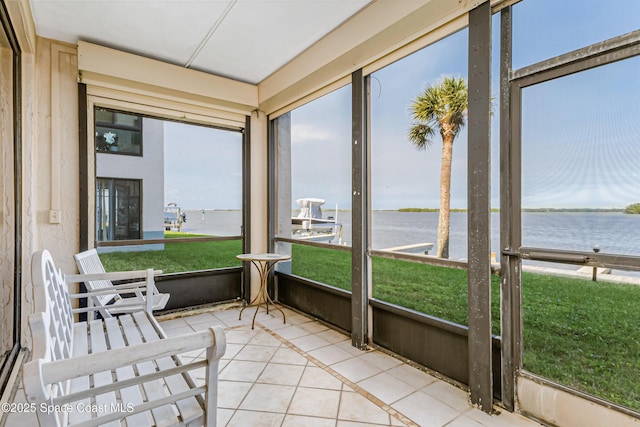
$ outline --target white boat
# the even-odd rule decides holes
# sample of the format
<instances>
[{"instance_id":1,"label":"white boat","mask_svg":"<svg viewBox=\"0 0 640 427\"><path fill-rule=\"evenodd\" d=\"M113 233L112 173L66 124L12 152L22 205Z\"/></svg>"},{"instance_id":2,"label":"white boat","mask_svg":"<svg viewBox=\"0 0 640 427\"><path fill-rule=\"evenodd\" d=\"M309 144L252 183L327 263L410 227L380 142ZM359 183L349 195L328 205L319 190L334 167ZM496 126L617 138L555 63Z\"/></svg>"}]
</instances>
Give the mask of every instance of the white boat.
<instances>
[{"instance_id":1,"label":"white boat","mask_svg":"<svg viewBox=\"0 0 640 427\"><path fill-rule=\"evenodd\" d=\"M182 231L182 226L183 222L186 222L186 216L177 205L176 203L170 203L164 207L164 225L165 231Z\"/></svg>"},{"instance_id":2,"label":"white boat","mask_svg":"<svg viewBox=\"0 0 640 427\"><path fill-rule=\"evenodd\" d=\"M292 218L292 237L301 240L319 241L340 244L342 244L342 224L337 222L337 216L338 210L336 205L335 216L329 216L324 219L321 206L325 203L325 200L316 198L303 198L295 200L300 208L299 214Z\"/></svg>"}]
</instances>

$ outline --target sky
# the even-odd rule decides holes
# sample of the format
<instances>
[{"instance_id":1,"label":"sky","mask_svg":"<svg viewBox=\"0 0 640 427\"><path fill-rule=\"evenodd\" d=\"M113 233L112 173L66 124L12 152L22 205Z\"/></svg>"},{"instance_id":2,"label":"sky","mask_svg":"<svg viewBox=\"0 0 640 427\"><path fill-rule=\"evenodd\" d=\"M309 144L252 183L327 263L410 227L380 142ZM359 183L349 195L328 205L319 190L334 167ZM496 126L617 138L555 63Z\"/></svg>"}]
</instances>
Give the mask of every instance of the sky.
<instances>
[{"instance_id":1,"label":"sky","mask_svg":"<svg viewBox=\"0 0 640 427\"><path fill-rule=\"evenodd\" d=\"M523 89L522 126L522 202L524 207L621 207L640 201L640 109L640 59L636 58ZM408 142L407 133L411 125L408 106L422 90L447 75L467 78L468 32L464 29L372 74L371 79L371 138L372 208L377 209L395 209L405 207L438 207L441 145L438 135L431 148L420 152ZM340 207L349 210L351 202L351 89L349 85L292 111L292 207L296 198L313 197L326 199L326 208ZM587 1L583 0L524 0L513 8L513 68L517 69L640 28L640 0ZM241 134L167 122L165 128L166 159L165 164L165 203L176 202L186 209L239 209L241 205ZM494 99L492 126L492 206L499 207L499 95L498 91L499 19L494 16L492 91ZM467 133L465 128L454 141L451 199L452 208L466 208Z\"/></svg>"},{"instance_id":2,"label":"sky","mask_svg":"<svg viewBox=\"0 0 640 427\"><path fill-rule=\"evenodd\" d=\"M183 209L197 210L204 209L242 209L242 134L239 132L173 122L164 121L165 157L165 204L176 203Z\"/></svg>"}]
</instances>

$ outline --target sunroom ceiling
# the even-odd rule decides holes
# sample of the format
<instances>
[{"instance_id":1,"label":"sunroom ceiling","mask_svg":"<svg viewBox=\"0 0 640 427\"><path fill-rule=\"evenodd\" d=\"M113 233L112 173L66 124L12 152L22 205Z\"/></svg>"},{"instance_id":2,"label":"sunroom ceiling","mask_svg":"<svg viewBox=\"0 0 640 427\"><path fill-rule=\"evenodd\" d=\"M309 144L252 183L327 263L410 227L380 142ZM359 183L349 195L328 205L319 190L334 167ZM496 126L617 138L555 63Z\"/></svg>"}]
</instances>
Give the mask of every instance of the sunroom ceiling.
<instances>
[{"instance_id":1,"label":"sunroom ceiling","mask_svg":"<svg viewBox=\"0 0 640 427\"><path fill-rule=\"evenodd\" d=\"M160 0L151 1L131 0L112 1L101 0L30 0L37 33L40 36L75 44L82 40L178 65L254 84L259 83L367 5L373 0Z\"/></svg>"}]
</instances>

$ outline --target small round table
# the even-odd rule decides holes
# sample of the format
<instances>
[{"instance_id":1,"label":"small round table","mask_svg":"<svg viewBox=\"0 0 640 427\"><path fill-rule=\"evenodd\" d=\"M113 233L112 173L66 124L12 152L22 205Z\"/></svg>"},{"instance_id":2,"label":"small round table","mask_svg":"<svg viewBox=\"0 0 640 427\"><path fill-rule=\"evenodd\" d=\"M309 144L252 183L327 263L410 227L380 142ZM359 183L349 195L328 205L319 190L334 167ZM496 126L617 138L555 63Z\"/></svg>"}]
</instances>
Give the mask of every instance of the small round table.
<instances>
[{"instance_id":1,"label":"small round table","mask_svg":"<svg viewBox=\"0 0 640 427\"><path fill-rule=\"evenodd\" d=\"M241 320L242 312L248 307L256 304L256 310L253 317L252 324L252 329L254 329L255 319L260 306L264 303L268 315L269 312L269 302L283 314L283 322L286 322L285 315L282 309L276 306L275 302L272 300L267 291L267 281L269 273L276 263L283 260L288 260L292 256L273 253L262 253L260 254L242 254L235 256L238 260L250 262L256 267L260 277L260 287L257 295L249 304L241 309L239 316L239 320Z\"/></svg>"}]
</instances>

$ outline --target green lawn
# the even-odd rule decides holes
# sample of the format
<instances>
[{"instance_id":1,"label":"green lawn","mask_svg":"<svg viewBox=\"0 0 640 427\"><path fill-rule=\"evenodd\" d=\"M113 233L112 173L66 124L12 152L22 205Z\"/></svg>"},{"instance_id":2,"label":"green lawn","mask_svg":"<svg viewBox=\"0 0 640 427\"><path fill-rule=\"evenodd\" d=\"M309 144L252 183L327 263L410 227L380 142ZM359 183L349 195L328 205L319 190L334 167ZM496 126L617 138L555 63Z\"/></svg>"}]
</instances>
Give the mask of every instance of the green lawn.
<instances>
[{"instance_id":1,"label":"green lawn","mask_svg":"<svg viewBox=\"0 0 640 427\"><path fill-rule=\"evenodd\" d=\"M529 273L523 273L523 326L524 366L528 371L631 408L640 411L640 287ZM463 270L424 265L410 262L375 257L372 261L373 293L374 298L462 324L467 325L467 273ZM241 241L220 241L216 242L195 242L184 244L166 244L164 251L113 253L100 255L108 271L147 268L161 268L165 273L242 265L234 256L241 253ZM293 244L292 273L346 290L351 288L351 253ZM494 333L499 335L499 278L492 276L492 316Z\"/></svg>"},{"instance_id":2,"label":"green lawn","mask_svg":"<svg viewBox=\"0 0 640 427\"><path fill-rule=\"evenodd\" d=\"M160 269L165 273L170 273L239 266L243 263L234 257L242 252L242 242L238 240L226 240L222 241L177 243L167 243L164 250L143 251L137 252L117 252L100 254L101 260L107 271L115 271L145 269L149 268ZM174 232L165 232L165 238L180 237L203 237L198 235Z\"/></svg>"},{"instance_id":3,"label":"green lawn","mask_svg":"<svg viewBox=\"0 0 640 427\"><path fill-rule=\"evenodd\" d=\"M529 371L566 385L640 411L640 287L529 273L523 273L523 323L524 367ZM378 299L461 324L467 325L467 271L381 258L373 258L372 263L373 297ZM292 273L350 291L350 253L297 245L293 245ZM499 309L500 300L499 277L492 276L492 306L493 332L499 336Z\"/></svg>"},{"instance_id":4,"label":"green lawn","mask_svg":"<svg viewBox=\"0 0 640 427\"><path fill-rule=\"evenodd\" d=\"M564 384L590 393L640 411L640 287L602 282L523 273L523 303L524 367L530 371Z\"/></svg>"}]
</instances>

